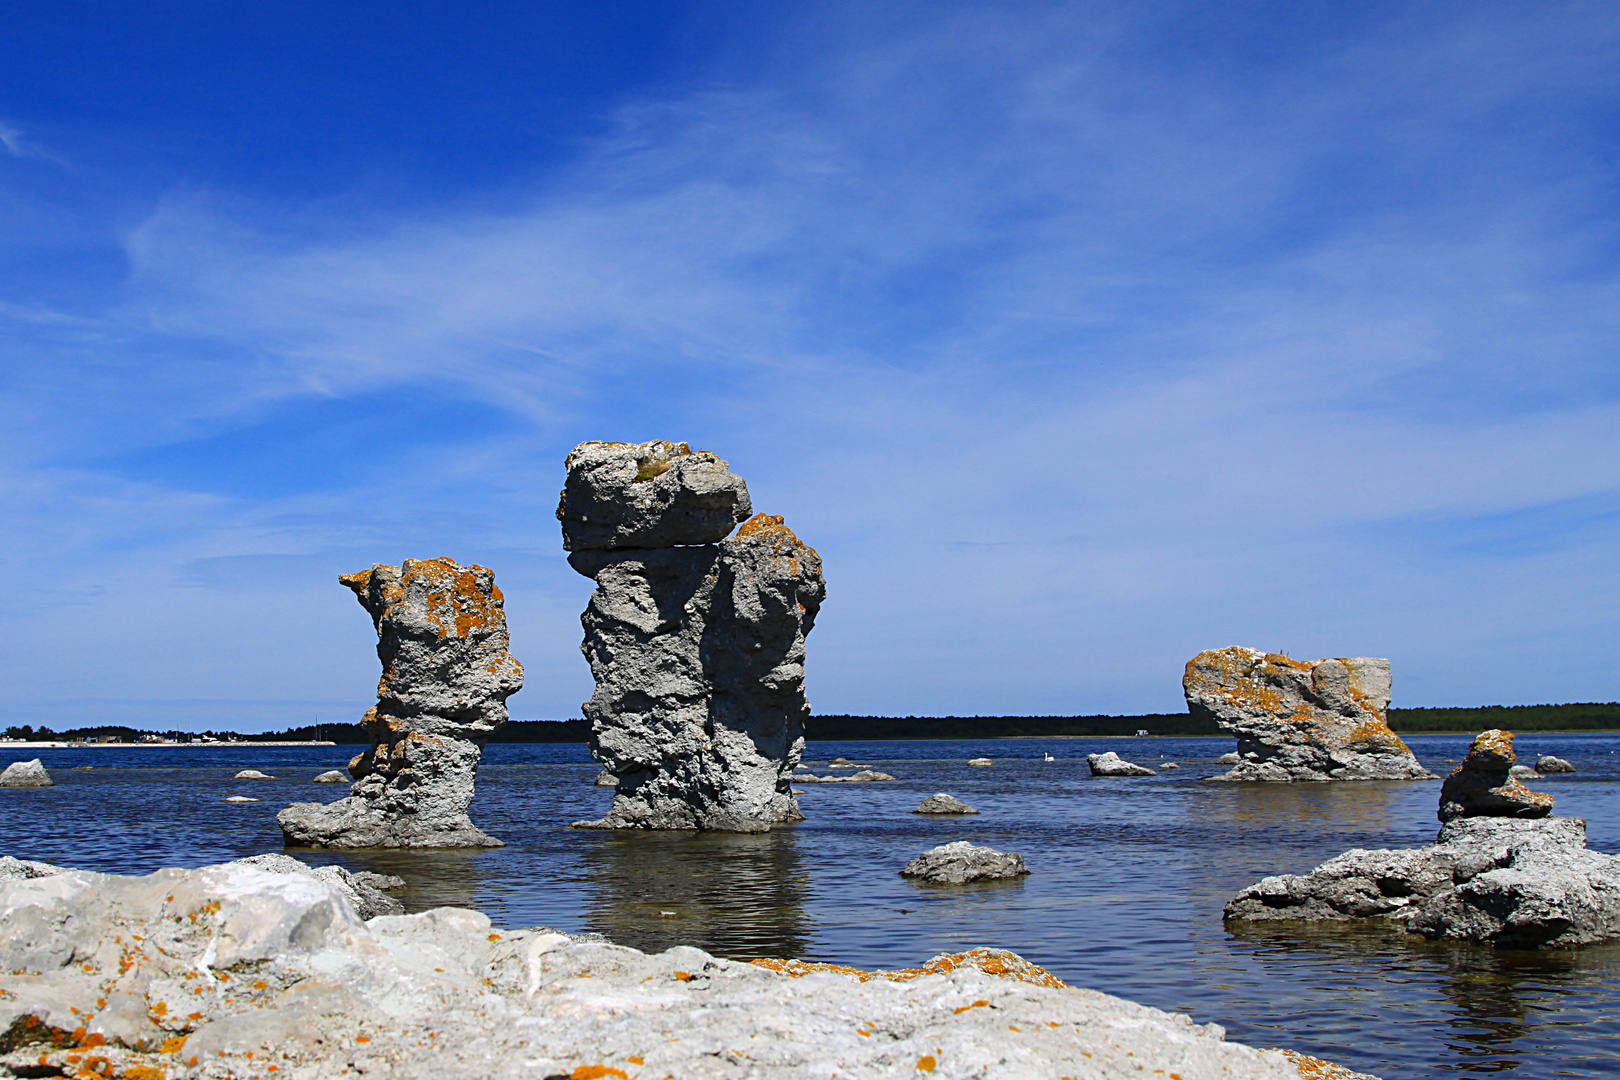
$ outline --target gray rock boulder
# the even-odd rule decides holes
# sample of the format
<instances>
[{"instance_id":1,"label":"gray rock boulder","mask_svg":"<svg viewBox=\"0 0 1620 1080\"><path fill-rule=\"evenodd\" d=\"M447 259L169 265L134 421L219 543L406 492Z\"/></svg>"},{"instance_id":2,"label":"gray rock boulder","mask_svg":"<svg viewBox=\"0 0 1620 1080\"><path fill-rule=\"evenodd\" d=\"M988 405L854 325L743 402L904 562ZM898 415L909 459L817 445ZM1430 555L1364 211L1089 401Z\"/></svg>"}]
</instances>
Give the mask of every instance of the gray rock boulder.
<instances>
[{"instance_id":1,"label":"gray rock boulder","mask_svg":"<svg viewBox=\"0 0 1620 1080\"><path fill-rule=\"evenodd\" d=\"M989 758L975 758L968 761L967 765L974 767L993 767L994 763L993 759Z\"/></svg>"},{"instance_id":2,"label":"gray rock boulder","mask_svg":"<svg viewBox=\"0 0 1620 1080\"><path fill-rule=\"evenodd\" d=\"M288 845L328 847L485 847L502 845L473 824L468 815L483 744L507 721L506 699L523 685L522 667L510 653L503 598L490 570L443 558L405 561L401 567L381 565L340 578L373 617L383 671L377 702L363 718L373 745L350 761L351 795L332 804L294 803L277 817Z\"/></svg>"},{"instance_id":3,"label":"gray rock boulder","mask_svg":"<svg viewBox=\"0 0 1620 1080\"><path fill-rule=\"evenodd\" d=\"M563 528L565 550L570 552L629 548L652 549L717 543L751 515L751 503L745 481L729 471L728 464L713 453L690 450L689 444L657 441L640 444L585 442L576 447L566 459L567 478L556 514Z\"/></svg>"},{"instance_id":4,"label":"gray rock boulder","mask_svg":"<svg viewBox=\"0 0 1620 1080\"><path fill-rule=\"evenodd\" d=\"M964 802L946 793L941 792L930 796L922 801L913 813L928 815L957 815L978 814L979 812Z\"/></svg>"},{"instance_id":5,"label":"gray rock boulder","mask_svg":"<svg viewBox=\"0 0 1620 1080\"><path fill-rule=\"evenodd\" d=\"M54 786L54 782L43 765L41 759L36 758L31 760L11 763L0 774L0 787L41 787Z\"/></svg>"},{"instance_id":6,"label":"gray rock boulder","mask_svg":"<svg viewBox=\"0 0 1620 1080\"><path fill-rule=\"evenodd\" d=\"M758 514L721 543L647 550L586 550L575 541L569 565L597 583L583 621L584 651L596 681L595 694L582 708L591 725L591 749L617 783L612 807L602 819L574 823L583 828L697 829L754 833L803 819L790 786L803 749L803 727L809 708L804 689L805 642L825 593L820 556L788 530L782 517ZM642 528L633 535L671 542L672 533ZM737 486L738 498L723 506L746 506L745 489ZM683 455L655 483L682 466ZM580 448L585 460L599 451ZM618 490L598 484L594 492Z\"/></svg>"},{"instance_id":7,"label":"gray rock boulder","mask_svg":"<svg viewBox=\"0 0 1620 1080\"><path fill-rule=\"evenodd\" d=\"M846 782L883 782L894 781L898 778L884 772L876 770L864 769L849 776Z\"/></svg>"},{"instance_id":8,"label":"gray rock boulder","mask_svg":"<svg viewBox=\"0 0 1620 1080\"><path fill-rule=\"evenodd\" d=\"M235 863L131 878L71 870L46 878L0 882L0 966L8 973L0 1005L0 1067L17 1075L230 1076L251 1080L349 1075L498 1080L551 1076L719 1076L728 1070L773 1080L816 1074L867 1077L929 1072L951 1080L1008 1074L1051 1076L1179 1075L1184 1080L1299 1080L1302 1067L1282 1054L1226 1041L1221 1028L1064 983L1008 951L984 949L940 956L916 969L868 973L785 959L742 964L684 946L654 954L545 930L501 930L477 911L447 908L362 922L344 891L320 877ZM741 1066L726 1055L740 1046L748 1049Z\"/></svg>"},{"instance_id":9,"label":"gray rock boulder","mask_svg":"<svg viewBox=\"0 0 1620 1080\"><path fill-rule=\"evenodd\" d=\"M1446 779L1442 787L1438 815L1442 823L1456 818L1478 816L1532 818L1548 816L1553 808L1555 798L1549 794L1534 792L1525 787L1513 773L1515 758L1512 733L1493 728L1475 737L1464 760Z\"/></svg>"},{"instance_id":10,"label":"gray rock boulder","mask_svg":"<svg viewBox=\"0 0 1620 1080\"><path fill-rule=\"evenodd\" d=\"M1222 755L1216 759L1218 764L1224 764L1233 765L1238 764L1244 760L1235 750Z\"/></svg>"},{"instance_id":11,"label":"gray rock boulder","mask_svg":"<svg viewBox=\"0 0 1620 1080\"><path fill-rule=\"evenodd\" d=\"M1417 780L1434 778L1386 723L1391 684L1388 660L1363 657L1297 661L1283 655L1239 647L1203 651L1187 663L1182 684L1191 715L1211 720L1237 736L1239 760L1229 772L1213 779L1232 781Z\"/></svg>"},{"instance_id":12,"label":"gray rock boulder","mask_svg":"<svg viewBox=\"0 0 1620 1080\"><path fill-rule=\"evenodd\" d=\"M233 779L276 779L272 776L255 769L244 769L235 774Z\"/></svg>"},{"instance_id":13,"label":"gray rock boulder","mask_svg":"<svg viewBox=\"0 0 1620 1080\"><path fill-rule=\"evenodd\" d=\"M1152 776L1157 775L1156 770L1120 759L1116 752L1110 751L1099 754L1089 754L1086 759L1092 775L1106 777L1119 777Z\"/></svg>"},{"instance_id":14,"label":"gray rock boulder","mask_svg":"<svg viewBox=\"0 0 1620 1080\"><path fill-rule=\"evenodd\" d=\"M302 875L324 882L342 894L361 920L367 920L382 915L400 915L404 913L403 904L382 890L401 888L406 882L397 877L366 872L354 873L342 867L331 865L315 867L282 853L267 853L235 861L226 865L247 865L273 873Z\"/></svg>"},{"instance_id":15,"label":"gray rock boulder","mask_svg":"<svg viewBox=\"0 0 1620 1080\"><path fill-rule=\"evenodd\" d=\"M934 847L908 862L900 872L902 876L919 879L935 883L960 884L982 879L1012 878L1030 873L1022 857L1015 853L1004 853L965 841L959 841Z\"/></svg>"},{"instance_id":16,"label":"gray rock boulder","mask_svg":"<svg viewBox=\"0 0 1620 1080\"><path fill-rule=\"evenodd\" d=\"M235 804L256 803L262 800L253 797L238 795L225 796L222 801Z\"/></svg>"},{"instance_id":17,"label":"gray rock boulder","mask_svg":"<svg viewBox=\"0 0 1620 1080\"><path fill-rule=\"evenodd\" d=\"M1240 892L1224 909L1228 920L1335 920L1385 918L1405 921L1409 930L1429 937L1474 941L1512 948L1557 947L1592 943L1620 936L1620 858L1587 850L1584 820L1569 818L1459 817L1444 824L1435 843L1418 849L1373 850L1355 849L1329 860L1307 874L1270 876Z\"/></svg>"},{"instance_id":18,"label":"gray rock boulder","mask_svg":"<svg viewBox=\"0 0 1620 1080\"><path fill-rule=\"evenodd\" d=\"M1536 779L1540 779L1541 775L1537 770L1529 766L1521 765L1516 764L1509 769L1509 776L1520 781Z\"/></svg>"},{"instance_id":19,"label":"gray rock boulder","mask_svg":"<svg viewBox=\"0 0 1620 1080\"><path fill-rule=\"evenodd\" d=\"M1567 760L1551 755L1545 755L1539 758L1535 767L1537 772L1541 774L1568 773L1573 773L1578 770Z\"/></svg>"},{"instance_id":20,"label":"gray rock boulder","mask_svg":"<svg viewBox=\"0 0 1620 1080\"><path fill-rule=\"evenodd\" d=\"M313 778L311 782L324 784L331 783L350 783L352 779L348 774L341 770L334 769L320 773Z\"/></svg>"},{"instance_id":21,"label":"gray rock boulder","mask_svg":"<svg viewBox=\"0 0 1620 1080\"><path fill-rule=\"evenodd\" d=\"M594 778L592 782L593 786L604 787L617 787L618 779L614 774L603 768Z\"/></svg>"}]
</instances>

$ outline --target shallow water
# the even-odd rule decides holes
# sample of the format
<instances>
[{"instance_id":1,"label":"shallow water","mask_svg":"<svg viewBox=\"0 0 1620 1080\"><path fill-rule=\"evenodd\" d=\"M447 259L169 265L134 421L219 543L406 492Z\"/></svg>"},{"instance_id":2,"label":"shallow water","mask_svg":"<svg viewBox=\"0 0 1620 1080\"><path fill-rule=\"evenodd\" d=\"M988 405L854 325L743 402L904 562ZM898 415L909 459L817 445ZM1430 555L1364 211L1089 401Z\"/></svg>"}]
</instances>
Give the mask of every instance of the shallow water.
<instances>
[{"instance_id":1,"label":"shallow water","mask_svg":"<svg viewBox=\"0 0 1620 1080\"><path fill-rule=\"evenodd\" d=\"M1387 927L1225 929L1219 912L1230 895L1267 873L1301 872L1350 847L1415 846L1433 839L1438 783L1234 785L1201 783L1231 739L1166 738L812 743L809 761L843 756L897 775L898 783L807 785L804 823L759 836L605 833L567 830L566 822L601 815L612 793L590 785L597 769L582 745L494 745L487 750L472 816L509 846L481 852L298 853L302 858L400 874L411 884L402 897L412 911L445 904L481 908L500 924L598 932L644 950L691 943L728 957L796 956L870 967L911 966L936 954L985 944L1013 949L1069 981L1225 1025L1235 1039L1304 1051L1388 1078L1450 1076L1599 1077L1620 1073L1620 944L1538 954L1434 944ZM290 801L331 801L347 788L309 784L314 773L343 764L353 747L219 747L0 751L0 762L40 755L59 784L51 789L0 790L0 853L126 874L281 849L274 813ZM1517 739L1521 760L1555 752L1581 770L1531 784L1558 795L1558 813L1586 817L1594 849L1620 851L1620 735L1527 734ZM1025 854L1033 874L1013 882L937 888L899 878L897 868L928 846L962 838ZM1084 755L1110 749L1144 764L1166 757L1186 767L1151 778L1091 779ZM1466 750L1467 736L1409 736L1414 751L1437 773ZM924 796L949 790L983 812L967 819L931 819L909 813ZM277 775L274 781L234 781L231 775L248 766ZM255 795L260 803L224 804L228 794ZM967 767L968 758L992 756L992 768Z\"/></svg>"}]
</instances>

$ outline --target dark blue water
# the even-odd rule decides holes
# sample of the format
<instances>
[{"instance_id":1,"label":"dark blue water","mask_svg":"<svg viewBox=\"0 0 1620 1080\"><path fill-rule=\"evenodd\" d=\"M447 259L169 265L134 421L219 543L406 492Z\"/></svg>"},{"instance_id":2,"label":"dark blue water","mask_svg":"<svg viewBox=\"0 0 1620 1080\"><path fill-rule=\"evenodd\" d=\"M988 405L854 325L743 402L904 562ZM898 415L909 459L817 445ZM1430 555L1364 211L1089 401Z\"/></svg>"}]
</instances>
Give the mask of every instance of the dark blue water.
<instances>
[{"instance_id":1,"label":"dark blue water","mask_svg":"<svg viewBox=\"0 0 1620 1080\"><path fill-rule=\"evenodd\" d=\"M1219 915L1229 896L1265 874L1303 871L1350 847L1416 846L1434 838L1438 783L1235 785L1200 783L1232 740L1170 738L813 743L811 762L841 755L897 775L899 783L808 785L803 824L760 836L619 834L567 830L567 822L601 815L611 794L590 784L597 770L583 746L497 745L487 749L472 816L509 846L481 852L298 853L307 859L400 874L411 883L403 898L412 910L447 904L483 909L501 925L591 930L646 950L686 942L729 957L798 956L868 967L910 966L935 954L983 944L1011 948L1077 984L1220 1023L1245 1042L1294 1048L1386 1077L1450 1076L1611 1077L1620 1074L1620 945L1536 954L1432 943L1385 926L1227 930ZM213 862L281 847L273 814L289 801L331 801L348 789L309 784L315 772L342 765L353 747L238 747L0 751L0 763L39 754L59 784L47 790L0 790L0 853L122 873ZM1581 771L1532 784L1557 795L1557 813L1586 817L1594 849L1620 851L1620 735L1527 734L1517 740L1521 759L1555 752ZM898 867L926 847L962 838L1025 854L1033 874L1017 881L949 888L900 879ZM1091 779L1083 756L1109 749L1146 764L1167 756L1186 768L1143 779ZM909 813L926 794L948 790L983 811L978 817L938 820ZM1407 741L1436 773L1466 750L1467 736L1413 736ZM248 766L277 775L274 781L234 781L231 775ZM224 804L228 794L255 795L260 803ZM976 755L996 759L991 769L965 766Z\"/></svg>"}]
</instances>

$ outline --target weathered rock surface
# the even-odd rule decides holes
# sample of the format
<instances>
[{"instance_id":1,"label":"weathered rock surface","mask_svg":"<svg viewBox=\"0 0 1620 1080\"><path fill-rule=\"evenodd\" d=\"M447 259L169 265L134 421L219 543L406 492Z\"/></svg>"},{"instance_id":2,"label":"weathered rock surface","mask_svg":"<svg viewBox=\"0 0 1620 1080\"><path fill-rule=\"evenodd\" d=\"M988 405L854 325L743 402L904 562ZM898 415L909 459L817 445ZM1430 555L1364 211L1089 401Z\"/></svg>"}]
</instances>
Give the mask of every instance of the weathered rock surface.
<instances>
[{"instance_id":1,"label":"weathered rock surface","mask_svg":"<svg viewBox=\"0 0 1620 1080\"><path fill-rule=\"evenodd\" d=\"M1578 770L1567 760L1551 755L1544 755L1537 760L1536 771L1542 774L1565 773L1573 773Z\"/></svg>"},{"instance_id":2,"label":"weathered rock surface","mask_svg":"<svg viewBox=\"0 0 1620 1080\"><path fill-rule=\"evenodd\" d=\"M1218 764L1229 764L1236 765L1244 760L1235 750L1222 755L1216 759Z\"/></svg>"},{"instance_id":3,"label":"weathered rock surface","mask_svg":"<svg viewBox=\"0 0 1620 1080\"><path fill-rule=\"evenodd\" d=\"M979 812L964 802L947 793L942 792L925 798L913 812L926 815L955 815L978 814Z\"/></svg>"},{"instance_id":4,"label":"weathered rock surface","mask_svg":"<svg viewBox=\"0 0 1620 1080\"><path fill-rule=\"evenodd\" d=\"M1242 891L1224 909L1228 920L1336 920L1381 917L1405 920L1410 931L1430 937L1467 940L1514 948L1582 945L1620 936L1620 858L1586 849L1585 821L1572 818L1459 817L1444 824L1435 843L1418 849L1350 850L1306 874L1270 876Z\"/></svg>"},{"instance_id":5,"label":"weathered rock surface","mask_svg":"<svg viewBox=\"0 0 1620 1080\"><path fill-rule=\"evenodd\" d=\"M1099 754L1089 754L1086 759L1092 775L1108 777L1157 776L1156 770L1120 759L1116 752L1110 751Z\"/></svg>"},{"instance_id":6,"label":"weathered rock surface","mask_svg":"<svg viewBox=\"0 0 1620 1080\"><path fill-rule=\"evenodd\" d=\"M334 769L320 773L313 778L312 783L350 783L352 778L343 771Z\"/></svg>"},{"instance_id":7,"label":"weathered rock surface","mask_svg":"<svg viewBox=\"0 0 1620 1080\"><path fill-rule=\"evenodd\" d=\"M0 856L0 881L27 879L52 876L64 872L66 868L30 860L20 860L10 856Z\"/></svg>"},{"instance_id":8,"label":"weathered rock surface","mask_svg":"<svg viewBox=\"0 0 1620 1080\"><path fill-rule=\"evenodd\" d=\"M1178 1074L1184 1080L1300 1080L1302 1075L1352 1075L1319 1062L1224 1041L1223 1029L1088 990L1075 989L1012 953L988 949L942 956L917 969L875 972L795 961L734 962L681 946L656 955L543 930L499 931L479 912L452 908L361 921L343 890L318 877L236 863L129 879L80 871L0 883L0 1029L8 1032L0 1064L22 1075L232 1076L242 1080L322 1080L339 1074L449 1080L677 1075L683 1078L932 1075L949 1079L1010 1075L1097 1077Z\"/></svg>"},{"instance_id":9,"label":"weathered rock surface","mask_svg":"<svg viewBox=\"0 0 1620 1080\"><path fill-rule=\"evenodd\" d=\"M11 763L0 774L0 787L39 787L54 786L54 782L43 765L41 759L36 758L31 760Z\"/></svg>"},{"instance_id":10,"label":"weathered rock surface","mask_svg":"<svg viewBox=\"0 0 1620 1080\"><path fill-rule=\"evenodd\" d=\"M1509 776L1520 781L1541 778L1541 774L1532 767L1528 766L1516 764L1509 769Z\"/></svg>"},{"instance_id":11,"label":"weathered rock surface","mask_svg":"<svg viewBox=\"0 0 1620 1080\"><path fill-rule=\"evenodd\" d=\"M982 879L1012 878L1030 873L1022 857L1015 853L1003 853L991 848L964 841L959 841L934 847L908 862L900 872L902 876L916 878L935 883L960 884Z\"/></svg>"},{"instance_id":12,"label":"weathered rock surface","mask_svg":"<svg viewBox=\"0 0 1620 1080\"><path fill-rule=\"evenodd\" d=\"M261 771L254 769L244 769L235 774L233 779L274 779L274 777Z\"/></svg>"},{"instance_id":13,"label":"weathered rock surface","mask_svg":"<svg viewBox=\"0 0 1620 1080\"><path fill-rule=\"evenodd\" d=\"M1554 804L1553 795L1529 791L1512 772L1516 756L1513 747L1513 734L1499 729L1491 729L1475 737L1464 760L1446 779L1442 787L1438 815L1442 823L1460 817L1482 816L1532 818L1548 816Z\"/></svg>"},{"instance_id":14,"label":"weathered rock surface","mask_svg":"<svg viewBox=\"0 0 1620 1080\"><path fill-rule=\"evenodd\" d=\"M585 442L576 447L566 459L567 478L556 514L563 528L565 550L569 552L626 548L652 549L717 543L752 515L751 503L745 481L729 471L728 463L708 451L693 452L686 443L656 441L640 444Z\"/></svg>"},{"instance_id":15,"label":"weathered rock surface","mask_svg":"<svg viewBox=\"0 0 1620 1080\"><path fill-rule=\"evenodd\" d=\"M300 874L322 881L343 895L360 919L367 920L380 915L399 915L404 913L403 904L382 890L402 888L406 883L401 878L369 872L352 872L342 867L332 865L315 867L282 853L266 853L231 862L225 866L246 865L277 874Z\"/></svg>"},{"instance_id":16,"label":"weathered rock surface","mask_svg":"<svg viewBox=\"0 0 1620 1080\"><path fill-rule=\"evenodd\" d=\"M1237 736L1240 760L1229 772L1213 779L1232 781L1408 780L1435 779L1386 723L1391 684L1389 662L1384 659L1360 657L1297 661L1280 654L1233 647L1203 651L1186 664L1183 689L1191 715L1211 719Z\"/></svg>"},{"instance_id":17,"label":"weathered rock surface","mask_svg":"<svg viewBox=\"0 0 1620 1080\"><path fill-rule=\"evenodd\" d=\"M591 725L591 749L617 782L613 806L601 820L576 823L576 827L766 831L773 825L803 820L789 782L803 749L805 641L825 593L820 556L788 530L781 517L757 514L726 540L734 516L748 510L746 487L713 455L691 455L682 444L584 444L571 455L562 511L570 565L597 583L583 621L584 651L596 680L595 694L582 708ZM612 535L576 531L576 506L591 524L612 521ZM648 447L677 447L670 457L630 469ZM634 478L662 462L669 468L639 481ZM699 545L639 549L657 543ZM645 494L661 484L667 494Z\"/></svg>"},{"instance_id":18,"label":"weathered rock surface","mask_svg":"<svg viewBox=\"0 0 1620 1080\"><path fill-rule=\"evenodd\" d=\"M381 565L340 578L373 617L383 669L377 702L362 720L374 743L350 762L351 795L332 804L295 803L277 816L288 845L336 847L482 847L502 844L476 827L467 816L483 744L507 721L506 699L523 685L522 667L510 653L503 598L491 571L444 558L405 561L401 567Z\"/></svg>"},{"instance_id":19,"label":"weathered rock surface","mask_svg":"<svg viewBox=\"0 0 1620 1080\"><path fill-rule=\"evenodd\" d=\"M967 765L975 767L993 767L994 763L993 759L987 758L976 758L968 760Z\"/></svg>"}]
</instances>

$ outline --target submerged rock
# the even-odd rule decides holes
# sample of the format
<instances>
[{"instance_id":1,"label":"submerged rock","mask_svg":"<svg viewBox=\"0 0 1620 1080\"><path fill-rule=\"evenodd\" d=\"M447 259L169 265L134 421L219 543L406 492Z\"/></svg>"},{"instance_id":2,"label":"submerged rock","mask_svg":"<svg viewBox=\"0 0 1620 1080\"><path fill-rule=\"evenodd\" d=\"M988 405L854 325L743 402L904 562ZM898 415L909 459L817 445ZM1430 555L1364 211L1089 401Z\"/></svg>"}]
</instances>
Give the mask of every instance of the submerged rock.
<instances>
[{"instance_id":1,"label":"submerged rock","mask_svg":"<svg viewBox=\"0 0 1620 1080\"><path fill-rule=\"evenodd\" d=\"M1110 751L1100 754L1091 754L1087 756L1087 763L1093 776L1116 777L1149 776L1157 775L1156 770L1120 759L1116 752Z\"/></svg>"},{"instance_id":2,"label":"submerged rock","mask_svg":"<svg viewBox=\"0 0 1620 1080\"><path fill-rule=\"evenodd\" d=\"M463 1080L516 1080L528 1077L717 1076L740 1067L725 1057L730 1048L747 1048L743 1071L768 1080L803 1077L807 1062L825 1062L824 1073L861 1077L927 1073L952 1079L1008 1074L1094 1076L1178 1074L1184 1080L1300 1080L1300 1067L1282 1054L1225 1041L1223 1029L1092 991L1076 989L1012 953L990 949L942 955L917 968L877 972L783 959L743 964L683 946L655 954L546 930L500 930L478 911L451 908L361 920L345 890L314 873L277 873L240 862L129 878L74 870L44 879L0 882L0 962L8 976L0 1002L1 1066L20 1075L230 1076L250 1080L354 1074Z\"/></svg>"},{"instance_id":3,"label":"submerged rock","mask_svg":"<svg viewBox=\"0 0 1620 1080\"><path fill-rule=\"evenodd\" d=\"M1388 660L1363 657L1297 661L1283 655L1239 647L1203 651L1186 664L1184 692L1192 716L1212 720L1237 736L1239 760L1229 772L1213 779L1231 781L1412 780L1435 779L1386 723L1391 684Z\"/></svg>"},{"instance_id":4,"label":"submerged rock","mask_svg":"<svg viewBox=\"0 0 1620 1080\"><path fill-rule=\"evenodd\" d=\"M311 780L315 783L347 783L351 781L351 777L343 771L334 769L323 772L317 775Z\"/></svg>"},{"instance_id":5,"label":"submerged rock","mask_svg":"<svg viewBox=\"0 0 1620 1080\"><path fill-rule=\"evenodd\" d=\"M968 761L967 765L975 767L992 767L994 763L993 759L987 758L975 758Z\"/></svg>"},{"instance_id":6,"label":"submerged rock","mask_svg":"<svg viewBox=\"0 0 1620 1080\"><path fill-rule=\"evenodd\" d=\"M1541 774L1564 773L1573 773L1577 771L1571 763L1564 759L1550 755L1544 755L1537 760L1536 771Z\"/></svg>"},{"instance_id":7,"label":"submerged rock","mask_svg":"<svg viewBox=\"0 0 1620 1080\"><path fill-rule=\"evenodd\" d=\"M255 769L244 769L235 774L233 779L276 779L272 776Z\"/></svg>"},{"instance_id":8,"label":"submerged rock","mask_svg":"<svg viewBox=\"0 0 1620 1080\"><path fill-rule=\"evenodd\" d=\"M864 769L846 778L846 782L879 782L894 781L898 778L884 772L876 770Z\"/></svg>"},{"instance_id":9,"label":"submerged rock","mask_svg":"<svg viewBox=\"0 0 1620 1080\"><path fill-rule=\"evenodd\" d=\"M651 443L641 445L586 443L569 456L568 482L560 509L571 567L597 582L583 621L585 652L597 686L583 710L591 725L591 749L617 782L613 805L601 820L574 823L587 828L698 829L754 833L803 818L789 785L803 749L805 642L825 592L820 557L777 518L759 513L726 540L735 518L750 509L745 485L713 454L692 454L683 444Z\"/></svg>"},{"instance_id":10,"label":"submerged rock","mask_svg":"<svg viewBox=\"0 0 1620 1080\"><path fill-rule=\"evenodd\" d=\"M1532 818L1548 816L1554 804L1553 795L1529 791L1513 773L1515 757L1512 733L1493 728L1475 737L1464 760L1444 781L1437 813L1442 823L1460 817L1482 816Z\"/></svg>"},{"instance_id":11,"label":"submerged rock","mask_svg":"<svg viewBox=\"0 0 1620 1080\"><path fill-rule=\"evenodd\" d=\"M994 849L964 841L959 841L934 847L908 862L900 872L901 876L916 878L935 883L960 884L982 879L1012 878L1030 873L1022 857L1016 853L1003 853Z\"/></svg>"},{"instance_id":12,"label":"submerged rock","mask_svg":"<svg viewBox=\"0 0 1620 1080\"><path fill-rule=\"evenodd\" d=\"M381 565L340 578L373 617L383 669L376 703L362 720L373 744L350 762L351 795L332 804L294 803L277 816L288 845L335 847L488 847L502 844L475 826L467 815L483 745L507 720L506 699L523 685L522 667L509 652L503 597L490 570L444 558L405 561L401 567Z\"/></svg>"},{"instance_id":13,"label":"submerged rock","mask_svg":"<svg viewBox=\"0 0 1620 1080\"><path fill-rule=\"evenodd\" d=\"M260 799L252 797L237 795L232 795L224 798L223 801L230 803L258 803Z\"/></svg>"},{"instance_id":14,"label":"submerged rock","mask_svg":"<svg viewBox=\"0 0 1620 1080\"><path fill-rule=\"evenodd\" d=\"M1405 920L1409 930L1426 936L1484 942L1514 949L1587 944L1620 936L1620 858L1586 849L1586 825L1582 819L1549 817L1553 797L1525 790L1506 775L1513 759L1512 734L1494 729L1476 738L1467 758L1444 784L1439 814L1443 823L1435 843L1417 849L1349 850L1306 874L1270 876L1244 890L1225 907L1226 918L1236 920L1333 920L1380 917Z\"/></svg>"},{"instance_id":15,"label":"submerged rock","mask_svg":"<svg viewBox=\"0 0 1620 1080\"><path fill-rule=\"evenodd\" d=\"M9 764L0 775L0 787L39 787L54 786L54 782L43 765L40 758Z\"/></svg>"},{"instance_id":16,"label":"submerged rock","mask_svg":"<svg viewBox=\"0 0 1620 1080\"><path fill-rule=\"evenodd\" d=\"M928 815L957 815L978 814L979 812L964 802L947 793L942 792L930 796L922 801L913 813Z\"/></svg>"}]
</instances>

